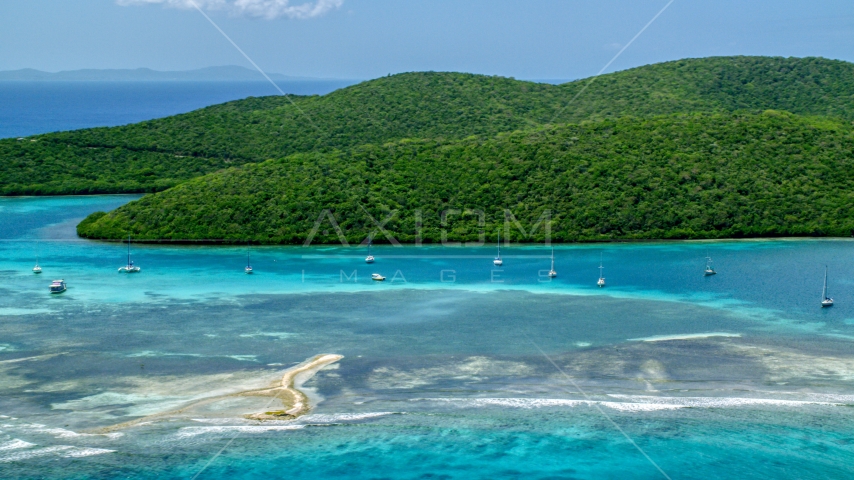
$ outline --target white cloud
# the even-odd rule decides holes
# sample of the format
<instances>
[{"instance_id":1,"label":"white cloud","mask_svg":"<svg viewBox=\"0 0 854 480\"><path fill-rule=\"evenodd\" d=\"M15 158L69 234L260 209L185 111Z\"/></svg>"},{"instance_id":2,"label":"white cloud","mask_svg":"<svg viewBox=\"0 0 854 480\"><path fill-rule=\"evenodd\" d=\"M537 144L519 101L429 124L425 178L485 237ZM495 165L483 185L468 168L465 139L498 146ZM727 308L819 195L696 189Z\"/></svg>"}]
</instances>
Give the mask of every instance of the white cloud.
<instances>
[{"instance_id":1,"label":"white cloud","mask_svg":"<svg viewBox=\"0 0 854 480\"><path fill-rule=\"evenodd\" d=\"M284 17L299 19L307 19L321 16L341 6L344 0L321 0L305 1L299 4L292 5L290 0L116 0L117 4L124 6L158 4L176 8L189 9L194 8L194 3L205 10L225 10L232 14L267 19L273 19Z\"/></svg>"}]
</instances>

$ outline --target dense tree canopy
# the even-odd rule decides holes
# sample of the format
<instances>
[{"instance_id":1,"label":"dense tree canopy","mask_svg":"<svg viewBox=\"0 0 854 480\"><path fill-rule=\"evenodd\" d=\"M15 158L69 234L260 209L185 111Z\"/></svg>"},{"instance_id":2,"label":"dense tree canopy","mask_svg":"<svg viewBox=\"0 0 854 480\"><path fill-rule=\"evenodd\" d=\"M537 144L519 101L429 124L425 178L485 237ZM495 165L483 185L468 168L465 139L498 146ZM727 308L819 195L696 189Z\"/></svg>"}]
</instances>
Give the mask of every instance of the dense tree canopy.
<instances>
[{"instance_id":1,"label":"dense tree canopy","mask_svg":"<svg viewBox=\"0 0 854 480\"><path fill-rule=\"evenodd\" d=\"M794 235L851 235L854 227L854 129L850 122L822 117L804 117L785 112L771 111L757 114L678 114L650 117L628 117L540 127L489 137L472 137L460 140L403 140L330 152L299 153L280 159L236 167L188 181L164 192L150 195L107 214L95 213L77 227L83 237L119 239L131 232L139 240L211 240L231 242L302 243L314 233L313 242L339 242L333 219L349 242L360 242L390 217L384 228L401 242L414 242L418 231L424 242L447 240L477 241L480 235L506 230L514 241L543 241L548 230L553 241L659 238L705 238ZM543 220L532 235L522 236L516 222L529 234L538 220Z\"/></svg>"}]
</instances>

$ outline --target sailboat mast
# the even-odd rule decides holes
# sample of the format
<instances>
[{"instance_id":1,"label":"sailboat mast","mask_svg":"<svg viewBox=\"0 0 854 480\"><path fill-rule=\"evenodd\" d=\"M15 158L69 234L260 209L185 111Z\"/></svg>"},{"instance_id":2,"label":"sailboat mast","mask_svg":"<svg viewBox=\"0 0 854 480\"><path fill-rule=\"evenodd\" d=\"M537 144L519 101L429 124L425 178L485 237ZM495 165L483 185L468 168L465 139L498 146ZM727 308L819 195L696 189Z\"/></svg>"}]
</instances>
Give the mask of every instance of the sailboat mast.
<instances>
[{"instance_id":1,"label":"sailboat mast","mask_svg":"<svg viewBox=\"0 0 854 480\"><path fill-rule=\"evenodd\" d=\"M822 300L828 299L827 298L827 265L826 268L824 280L823 291L822 296Z\"/></svg>"},{"instance_id":2,"label":"sailboat mast","mask_svg":"<svg viewBox=\"0 0 854 480\"><path fill-rule=\"evenodd\" d=\"M551 270L554 271L554 248L552 248L551 257Z\"/></svg>"},{"instance_id":3,"label":"sailboat mast","mask_svg":"<svg viewBox=\"0 0 854 480\"><path fill-rule=\"evenodd\" d=\"M131 237L130 234L128 238L127 253L127 264L130 265L130 247Z\"/></svg>"},{"instance_id":4,"label":"sailboat mast","mask_svg":"<svg viewBox=\"0 0 854 480\"><path fill-rule=\"evenodd\" d=\"M497 252L499 258L500 256L500 229L498 233L497 248Z\"/></svg>"}]
</instances>

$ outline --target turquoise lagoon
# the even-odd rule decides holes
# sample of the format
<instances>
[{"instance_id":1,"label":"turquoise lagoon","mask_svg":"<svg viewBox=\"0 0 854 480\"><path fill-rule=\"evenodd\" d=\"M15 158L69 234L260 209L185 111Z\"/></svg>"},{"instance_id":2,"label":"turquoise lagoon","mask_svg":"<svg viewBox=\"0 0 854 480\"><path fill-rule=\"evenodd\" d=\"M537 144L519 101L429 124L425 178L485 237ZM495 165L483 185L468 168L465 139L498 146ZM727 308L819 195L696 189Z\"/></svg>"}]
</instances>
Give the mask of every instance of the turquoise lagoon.
<instances>
[{"instance_id":1,"label":"turquoise lagoon","mask_svg":"<svg viewBox=\"0 0 854 480\"><path fill-rule=\"evenodd\" d=\"M142 273L122 276L126 245L78 240L73 227L90 212L114 208L137 196L91 196L0 199L0 477L7 478L621 478L842 478L854 475L854 243L846 239L811 239L563 245L555 247L557 279L547 281L550 250L540 245L503 247L504 267L492 267L493 247L375 246L376 264L364 264L364 247L251 247L255 275L244 275L247 247L132 245L132 256ZM99 428L181 407L196 399L266 385L286 368L322 352L345 356L304 384L316 406L309 415L293 421L255 422L241 416L268 404L227 402L214 408L160 417L133 427L106 431ZM838 304L829 310L818 307L825 265L829 265L830 293ZM54 278L65 278L70 288L62 295L49 295L47 286ZM718 276L702 276L706 255L713 257ZM600 255L609 286L596 288ZM370 281L373 272L385 274L386 282ZM30 272L37 256L44 274Z\"/></svg>"}]
</instances>

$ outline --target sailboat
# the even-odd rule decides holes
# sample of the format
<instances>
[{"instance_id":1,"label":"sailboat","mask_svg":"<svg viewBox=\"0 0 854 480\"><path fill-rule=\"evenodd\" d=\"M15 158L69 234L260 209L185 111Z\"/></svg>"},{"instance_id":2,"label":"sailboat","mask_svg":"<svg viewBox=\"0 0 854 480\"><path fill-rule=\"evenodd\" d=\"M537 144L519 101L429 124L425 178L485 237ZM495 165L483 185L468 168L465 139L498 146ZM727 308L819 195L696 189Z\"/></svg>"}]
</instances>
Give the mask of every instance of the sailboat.
<instances>
[{"instance_id":1,"label":"sailboat","mask_svg":"<svg viewBox=\"0 0 854 480\"><path fill-rule=\"evenodd\" d=\"M372 241L373 240L369 239L368 248L368 254L365 259L365 262L369 264L374 263L375 259L375 258L371 253L371 247Z\"/></svg>"},{"instance_id":2,"label":"sailboat","mask_svg":"<svg viewBox=\"0 0 854 480\"><path fill-rule=\"evenodd\" d=\"M498 232L497 251L497 255L493 261L494 266L502 266L503 264L503 260L501 259L500 252L500 231Z\"/></svg>"},{"instance_id":3,"label":"sailboat","mask_svg":"<svg viewBox=\"0 0 854 480\"><path fill-rule=\"evenodd\" d=\"M548 275L551 279L557 277L557 273L554 266L554 248L552 248L551 257L551 267L549 272Z\"/></svg>"},{"instance_id":4,"label":"sailboat","mask_svg":"<svg viewBox=\"0 0 854 480\"><path fill-rule=\"evenodd\" d=\"M605 283L605 278L603 275L603 264L602 259L600 253L600 264L599 268L600 272L599 278L597 282L597 286L601 288L605 286L606 282Z\"/></svg>"},{"instance_id":5,"label":"sailboat","mask_svg":"<svg viewBox=\"0 0 854 480\"><path fill-rule=\"evenodd\" d=\"M712 260L711 258L707 256L706 259L707 259L706 266L704 272L704 276L716 275L716 271L711 267Z\"/></svg>"},{"instance_id":6,"label":"sailboat","mask_svg":"<svg viewBox=\"0 0 854 480\"><path fill-rule=\"evenodd\" d=\"M38 274L42 273L42 268L39 264L38 261L38 257L37 255L36 263L32 270L34 272L32 273Z\"/></svg>"},{"instance_id":7,"label":"sailboat","mask_svg":"<svg viewBox=\"0 0 854 480\"><path fill-rule=\"evenodd\" d=\"M827 296L827 267L826 265L823 290L821 304L822 307L831 307L834 303L833 299Z\"/></svg>"},{"instance_id":8,"label":"sailboat","mask_svg":"<svg viewBox=\"0 0 854 480\"><path fill-rule=\"evenodd\" d=\"M246 274L252 274L253 272L253 267L251 266L250 259L250 254L247 248L247 264L244 270Z\"/></svg>"},{"instance_id":9,"label":"sailboat","mask_svg":"<svg viewBox=\"0 0 854 480\"><path fill-rule=\"evenodd\" d=\"M140 267L134 266L133 262L130 257L130 249L131 237L129 234L128 241L127 262L127 266L119 267L118 272L123 273L136 273L140 271Z\"/></svg>"}]
</instances>

